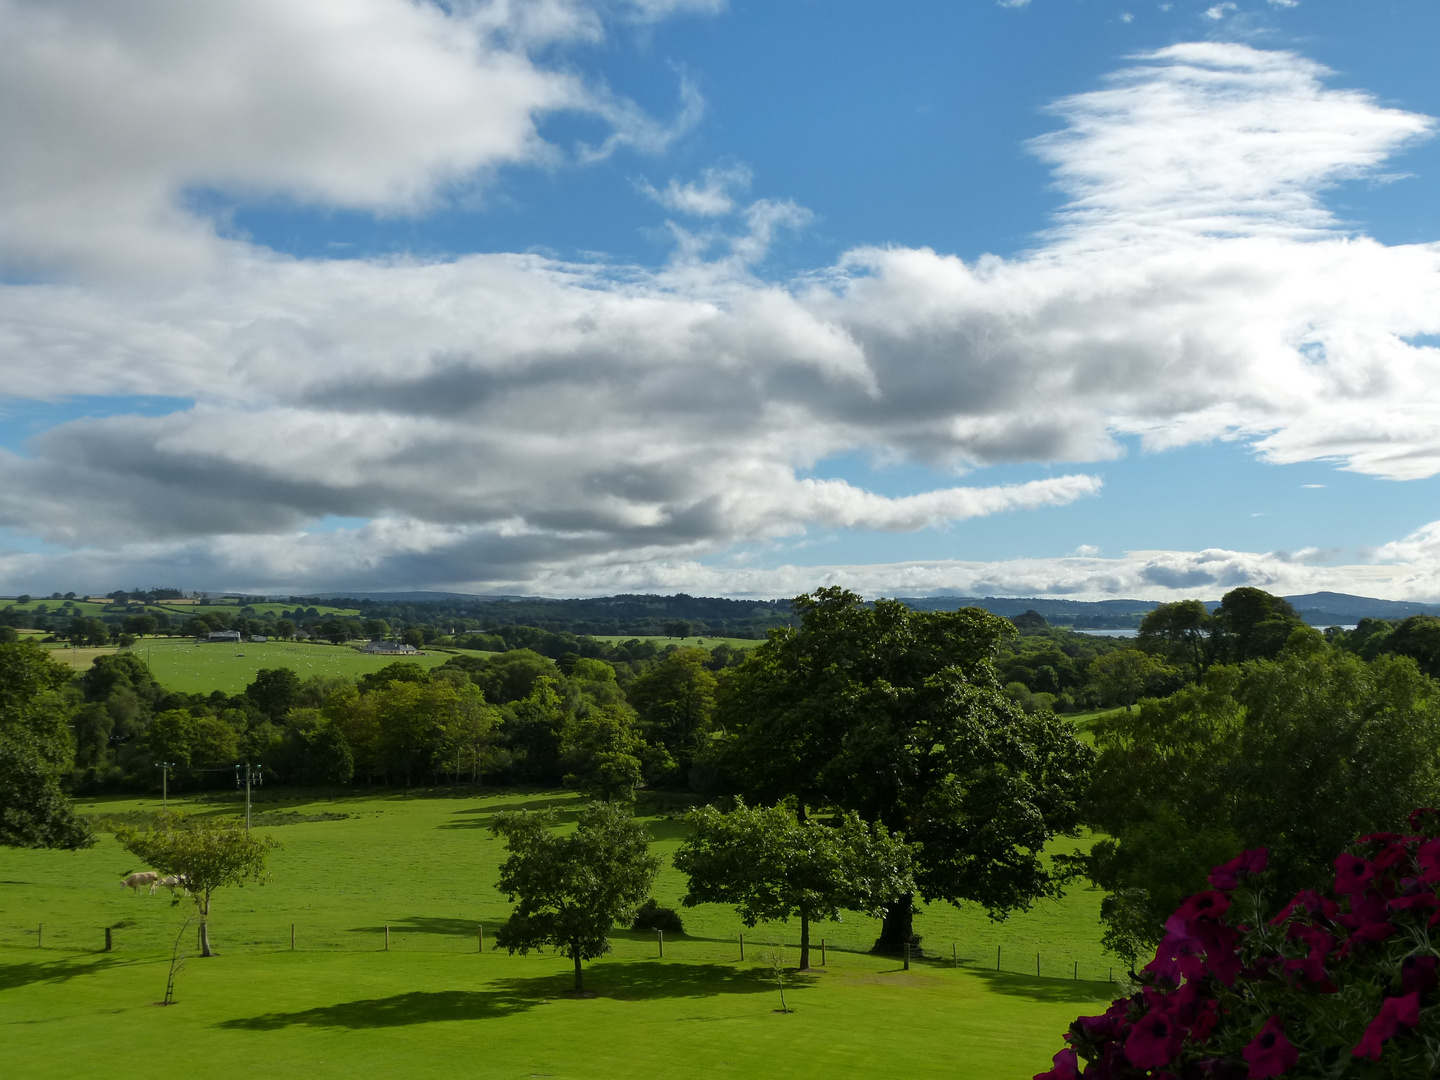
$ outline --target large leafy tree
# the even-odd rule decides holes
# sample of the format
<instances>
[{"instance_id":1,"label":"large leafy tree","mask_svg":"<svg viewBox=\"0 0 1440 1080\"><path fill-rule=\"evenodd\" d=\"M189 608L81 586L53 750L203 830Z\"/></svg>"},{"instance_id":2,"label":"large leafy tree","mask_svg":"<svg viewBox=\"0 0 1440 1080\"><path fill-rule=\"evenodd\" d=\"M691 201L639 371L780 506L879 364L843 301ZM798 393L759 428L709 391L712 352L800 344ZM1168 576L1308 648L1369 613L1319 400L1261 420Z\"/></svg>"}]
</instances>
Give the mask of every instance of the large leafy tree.
<instances>
[{"instance_id":1,"label":"large leafy tree","mask_svg":"<svg viewBox=\"0 0 1440 1080\"><path fill-rule=\"evenodd\" d=\"M620 804L595 802L582 809L577 827L570 835L557 835L553 811L513 811L496 814L490 829L505 840L509 855L501 866L497 888L516 906L507 922L497 933L497 943L513 954L551 946L574 960L575 992L584 992L582 962L609 952L608 933L617 922L628 923L647 896L661 861L648 851L648 835Z\"/></svg>"},{"instance_id":2,"label":"large leafy tree","mask_svg":"<svg viewBox=\"0 0 1440 1080\"><path fill-rule=\"evenodd\" d=\"M679 649L665 657L626 688L626 697L637 711L647 739L664 746L682 770L688 770L709 726L715 703L716 677L706 666L711 660L710 654L700 649Z\"/></svg>"},{"instance_id":3,"label":"large leafy tree","mask_svg":"<svg viewBox=\"0 0 1440 1080\"><path fill-rule=\"evenodd\" d=\"M74 674L32 643L0 644L0 843L9 846L79 848L94 843L90 829L76 813L61 788L61 780L73 766L74 748L68 725L72 713L60 693Z\"/></svg>"},{"instance_id":4,"label":"large leafy tree","mask_svg":"<svg viewBox=\"0 0 1440 1080\"><path fill-rule=\"evenodd\" d=\"M1163 700L1146 701L1132 714L1113 714L1096 725L1096 745L1100 752L1086 813L1091 823L1111 836L1096 845L1088 864L1092 879L1113 893L1103 910L1109 943L1123 955L1136 956L1156 942L1177 899L1203 887L1207 868L1246 847L1268 846L1278 887L1283 893L1323 884L1333 873L1331 858L1354 835L1399 828L1411 808L1440 801L1440 687L1406 658L1383 656L1372 662L1326 646L1317 632L1300 628L1276 660L1213 666L1201 683Z\"/></svg>"},{"instance_id":5,"label":"large leafy tree","mask_svg":"<svg viewBox=\"0 0 1440 1080\"><path fill-rule=\"evenodd\" d=\"M830 587L793 601L801 626L778 630L733 671L717 710L725 764L744 794L764 803L794 796L800 808L838 807L903 835L916 845L916 889L925 899L980 903L996 916L1028 907L1036 898L1058 894L1061 882L1042 855L1047 841L1076 828L1092 755L1066 725L1044 710L1029 716L1003 695L993 664L1000 641L1014 629L1007 622L979 609L920 613L888 599L868 605L852 592ZM906 890L887 904L879 946L897 949L913 939L913 896Z\"/></svg>"},{"instance_id":6,"label":"large leafy tree","mask_svg":"<svg viewBox=\"0 0 1440 1080\"><path fill-rule=\"evenodd\" d=\"M735 905L747 926L798 917L800 928L800 969L809 969L811 921L838 918L845 909L879 915L887 902L913 888L910 850L904 842L891 836L883 825L868 826L853 811L842 815L834 824L799 819L793 806L749 807L741 799L730 813L709 805L688 816L694 833L675 854L674 866L689 876L689 889L683 901L686 907L713 901Z\"/></svg>"},{"instance_id":7,"label":"large leafy tree","mask_svg":"<svg viewBox=\"0 0 1440 1080\"><path fill-rule=\"evenodd\" d=\"M158 871L178 877L198 910L202 957L214 956L208 932L213 895L225 886L264 881L268 852L280 845L270 837L253 836L235 821L213 822L194 819L180 814L163 815L156 827L140 827L121 823L113 827L115 835L123 847Z\"/></svg>"},{"instance_id":8,"label":"large leafy tree","mask_svg":"<svg viewBox=\"0 0 1440 1080\"><path fill-rule=\"evenodd\" d=\"M643 779L643 758L646 748L637 724L634 710L622 703L600 706L587 706L565 722L561 737L561 763L568 771L563 781L594 797L608 801L631 798Z\"/></svg>"}]
</instances>

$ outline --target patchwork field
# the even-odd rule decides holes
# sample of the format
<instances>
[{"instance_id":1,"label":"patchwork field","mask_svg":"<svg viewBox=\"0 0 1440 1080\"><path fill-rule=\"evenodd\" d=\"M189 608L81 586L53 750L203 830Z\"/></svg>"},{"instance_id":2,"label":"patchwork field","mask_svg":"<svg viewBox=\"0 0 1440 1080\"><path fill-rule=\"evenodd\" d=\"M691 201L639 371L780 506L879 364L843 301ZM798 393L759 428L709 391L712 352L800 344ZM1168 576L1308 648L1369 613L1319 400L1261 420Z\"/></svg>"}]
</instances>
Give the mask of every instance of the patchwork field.
<instances>
[{"instance_id":1,"label":"patchwork field","mask_svg":"<svg viewBox=\"0 0 1440 1080\"><path fill-rule=\"evenodd\" d=\"M553 804L568 816L579 803L571 794L464 793L259 803L256 824L285 844L273 857L271 883L224 891L216 901L212 932L220 957L190 960L177 980L178 1005L160 1008L171 946L191 906L118 889L118 878L137 865L109 836L82 853L0 850L0 1017L7 1054L36 1078L89 1076L124 1060L164 1059L168 1068L221 1077L251 1075L259 1063L273 1076L454 1076L457 1071L489 1077L929 1076L1005 1080L1031 1076L1048 1062L1068 1021L1110 999L1109 962L1098 949L1098 893L1082 889L997 927L979 913L932 906L916 920L928 954L904 972L898 962L866 954L877 924L863 916L815 928L828 944L825 969L783 975L790 1014L781 1014L770 954L774 946L793 969L794 927L766 926L745 930L731 910L716 905L685 911L687 935L666 941L663 960L651 935L617 932L614 954L586 967L593 1000L568 999L569 962L548 954L517 957L478 947L478 925L491 937L509 908L493 886L503 848L485 827L498 809ZM658 851L672 853L685 829L674 817L646 817ZM685 883L667 862L654 893L663 904L677 905ZM154 804L116 800L83 804L90 813L125 813ZM233 814L231 803L195 805L199 812ZM100 952L106 925L115 928L115 952ZM746 960L738 961L740 932L746 933Z\"/></svg>"}]
</instances>

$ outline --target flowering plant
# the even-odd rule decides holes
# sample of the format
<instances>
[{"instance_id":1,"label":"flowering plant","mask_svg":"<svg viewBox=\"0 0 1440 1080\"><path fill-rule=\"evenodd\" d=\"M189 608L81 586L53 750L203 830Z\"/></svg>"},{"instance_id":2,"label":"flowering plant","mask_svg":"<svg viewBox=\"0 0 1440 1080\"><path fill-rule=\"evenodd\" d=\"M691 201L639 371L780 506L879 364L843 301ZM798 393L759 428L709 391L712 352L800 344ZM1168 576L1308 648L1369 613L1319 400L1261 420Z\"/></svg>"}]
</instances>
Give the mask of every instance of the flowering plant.
<instances>
[{"instance_id":1,"label":"flowering plant","mask_svg":"<svg viewBox=\"0 0 1440 1080\"><path fill-rule=\"evenodd\" d=\"M1381 833L1363 836L1335 860L1336 881L1330 891L1302 890L1271 917L1266 918L1267 850L1248 851L1210 873L1210 889L1190 897L1171 915L1154 959L1140 972L1136 993L1115 1001L1103 1015L1077 1018L1051 1068L1034 1080L1262 1080L1279 1076L1400 1080L1440 1076L1440 832L1440 811L1422 809L1410 815L1410 834Z\"/></svg>"}]
</instances>

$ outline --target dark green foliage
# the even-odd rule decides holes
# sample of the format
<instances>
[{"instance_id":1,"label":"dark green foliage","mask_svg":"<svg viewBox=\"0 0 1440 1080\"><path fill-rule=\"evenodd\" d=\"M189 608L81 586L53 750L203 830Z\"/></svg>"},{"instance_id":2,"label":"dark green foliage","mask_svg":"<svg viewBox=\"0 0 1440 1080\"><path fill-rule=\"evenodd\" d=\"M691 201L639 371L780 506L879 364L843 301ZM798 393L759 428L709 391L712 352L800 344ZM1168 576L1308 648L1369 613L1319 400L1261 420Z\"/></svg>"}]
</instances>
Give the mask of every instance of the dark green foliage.
<instances>
[{"instance_id":1,"label":"dark green foliage","mask_svg":"<svg viewBox=\"0 0 1440 1080\"><path fill-rule=\"evenodd\" d=\"M283 667L274 669L260 669L245 691L246 697L250 699L265 717L275 723L281 722L288 711L297 704L301 689L301 679L293 669Z\"/></svg>"},{"instance_id":2,"label":"dark green foliage","mask_svg":"<svg viewBox=\"0 0 1440 1080\"><path fill-rule=\"evenodd\" d=\"M1426 674L1440 679L1440 616L1420 615L1404 619L1386 636L1379 647L1383 652L1412 658Z\"/></svg>"},{"instance_id":3,"label":"dark green foliage","mask_svg":"<svg viewBox=\"0 0 1440 1080\"><path fill-rule=\"evenodd\" d=\"M68 726L71 713L60 692L73 674L31 643L0 644L0 843L10 846L78 848L93 844L93 835L62 793L60 782L73 765L73 745Z\"/></svg>"},{"instance_id":4,"label":"dark green foliage","mask_svg":"<svg viewBox=\"0 0 1440 1080\"><path fill-rule=\"evenodd\" d=\"M1269 846L1278 890L1286 894L1325 883L1333 873L1329 860L1354 835L1398 828L1411 808L1440 800L1440 688L1406 658L1383 657L1371 663L1326 646L1318 632L1300 627L1276 660L1212 668L1201 683L1162 701L1145 701L1134 714L1112 713L1095 726L1098 761L1086 815L1115 841L1097 845L1088 870L1097 884L1125 897L1130 912L1108 926L1111 941L1127 940L1131 956L1156 941L1175 898L1195 889L1209 867L1246 847Z\"/></svg>"},{"instance_id":5,"label":"dark green foliage","mask_svg":"<svg viewBox=\"0 0 1440 1080\"><path fill-rule=\"evenodd\" d=\"M500 813L492 820L491 831L504 839L509 855L501 866L497 887L516 907L496 936L498 944L514 954L551 946L574 960L575 992L583 991L582 962L609 952L608 934L616 922L629 923L647 895L660 866L660 859L648 851L649 838L644 828L619 804L596 802L582 809L576 831L562 836L554 832L554 814L550 811Z\"/></svg>"},{"instance_id":6,"label":"dark green foliage","mask_svg":"<svg viewBox=\"0 0 1440 1080\"><path fill-rule=\"evenodd\" d=\"M1012 627L982 610L915 612L892 600L865 606L856 595L831 587L792 602L802 619L800 629L778 631L731 673L717 711L721 757L746 794L763 803L794 796L802 808L830 806L850 810L917 843L916 878L926 899L979 902L997 916L1059 891L1060 884L1041 855L1047 841L1078 826L1078 804L1087 782L1091 752L1048 711L1028 715L1002 694L993 663L998 644ZM889 946L909 940L912 903L909 895L893 898L881 940Z\"/></svg>"},{"instance_id":7,"label":"dark green foliage","mask_svg":"<svg viewBox=\"0 0 1440 1080\"><path fill-rule=\"evenodd\" d=\"M622 703L601 706L587 706L565 723L561 736L561 764L567 771L563 782L596 798L608 801L632 798L635 788L642 782L645 747L636 720L634 710Z\"/></svg>"},{"instance_id":8,"label":"dark green foliage","mask_svg":"<svg viewBox=\"0 0 1440 1080\"><path fill-rule=\"evenodd\" d=\"M751 808L740 799L730 813L708 805L688 815L694 833L675 854L674 865L689 877L689 887L683 902L687 907L710 902L733 904L747 925L798 917L800 924L800 969L809 968L810 924L814 919L839 920L843 908L879 915L888 902L913 890L910 848L902 841L892 837L883 825L868 826L853 812L844 814L833 825L799 819L792 805Z\"/></svg>"},{"instance_id":9,"label":"dark green foliage","mask_svg":"<svg viewBox=\"0 0 1440 1080\"><path fill-rule=\"evenodd\" d=\"M631 926L632 931L638 932L651 931L658 931L674 936L683 935L684 931L682 918L674 909L660 906L653 897L647 900L637 911Z\"/></svg>"},{"instance_id":10,"label":"dark green foliage","mask_svg":"<svg viewBox=\"0 0 1440 1080\"><path fill-rule=\"evenodd\" d=\"M384 688L393 682L424 683L429 681L430 676L424 667L412 661L396 661L376 671L360 677L357 681L357 686L361 693L370 692Z\"/></svg>"},{"instance_id":11,"label":"dark green foliage","mask_svg":"<svg viewBox=\"0 0 1440 1080\"><path fill-rule=\"evenodd\" d=\"M647 739L664 747L682 771L688 771L710 728L717 686L716 676L706 667L712 657L701 649L680 649L664 657L627 687L626 696L636 710Z\"/></svg>"}]
</instances>

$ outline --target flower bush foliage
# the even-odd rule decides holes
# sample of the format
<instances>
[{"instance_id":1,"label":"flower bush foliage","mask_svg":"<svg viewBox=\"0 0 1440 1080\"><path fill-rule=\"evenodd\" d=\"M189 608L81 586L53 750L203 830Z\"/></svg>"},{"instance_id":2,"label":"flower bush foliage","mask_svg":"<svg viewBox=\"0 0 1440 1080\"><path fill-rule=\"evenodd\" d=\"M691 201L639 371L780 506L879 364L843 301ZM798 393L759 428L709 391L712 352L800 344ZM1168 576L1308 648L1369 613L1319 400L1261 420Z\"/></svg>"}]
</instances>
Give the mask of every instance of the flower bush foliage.
<instances>
[{"instance_id":1,"label":"flower bush foliage","mask_svg":"<svg viewBox=\"0 0 1440 1080\"><path fill-rule=\"evenodd\" d=\"M1335 882L1331 891L1302 890L1271 916L1266 908L1266 889L1272 878L1266 849L1247 851L1209 874L1210 889L1191 896L1172 914L1154 958L1138 976L1136 993L1115 1001L1103 1015L1078 1018L1050 1069L1035 1080L1257 1080L1285 1076L1312 1078L1429 1078L1440 1072L1440 812L1426 809L1410 815L1410 834L1381 833L1363 836L1335 860Z\"/></svg>"}]
</instances>

